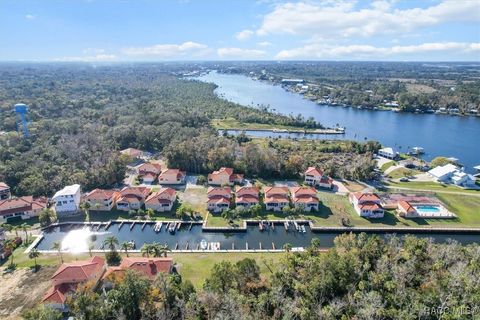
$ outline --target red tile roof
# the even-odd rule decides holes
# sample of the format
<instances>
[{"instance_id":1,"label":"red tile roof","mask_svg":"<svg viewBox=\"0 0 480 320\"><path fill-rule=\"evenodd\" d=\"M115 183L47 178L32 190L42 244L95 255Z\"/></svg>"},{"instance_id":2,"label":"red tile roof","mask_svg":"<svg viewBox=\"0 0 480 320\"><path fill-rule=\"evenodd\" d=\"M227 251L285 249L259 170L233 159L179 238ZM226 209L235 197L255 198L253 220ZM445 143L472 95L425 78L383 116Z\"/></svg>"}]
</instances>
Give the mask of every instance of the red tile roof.
<instances>
[{"instance_id":1,"label":"red tile roof","mask_svg":"<svg viewBox=\"0 0 480 320\"><path fill-rule=\"evenodd\" d=\"M207 195L208 197L221 196L229 198L231 198L231 188L229 187L209 187L207 191Z\"/></svg>"},{"instance_id":2,"label":"red tile roof","mask_svg":"<svg viewBox=\"0 0 480 320\"><path fill-rule=\"evenodd\" d=\"M88 200L100 200L109 199L113 197L114 196L118 196L118 192L114 190L112 190L98 189L98 188L91 191L85 195L85 199Z\"/></svg>"},{"instance_id":3,"label":"red tile roof","mask_svg":"<svg viewBox=\"0 0 480 320\"><path fill-rule=\"evenodd\" d=\"M162 171L161 165L157 163L144 163L138 167L138 169L139 173L143 174L150 173L157 175Z\"/></svg>"},{"instance_id":4,"label":"red tile roof","mask_svg":"<svg viewBox=\"0 0 480 320\"><path fill-rule=\"evenodd\" d=\"M209 197L209 199L207 201L208 204L212 204L212 203L216 204L223 203L230 203L230 200L227 198L223 196L218 195L216 196Z\"/></svg>"},{"instance_id":5,"label":"red tile roof","mask_svg":"<svg viewBox=\"0 0 480 320\"><path fill-rule=\"evenodd\" d=\"M382 209L382 207L376 203L372 202L365 202L359 205L358 205L361 210L368 210L372 211L373 210L377 210Z\"/></svg>"},{"instance_id":6,"label":"red tile roof","mask_svg":"<svg viewBox=\"0 0 480 320\"><path fill-rule=\"evenodd\" d=\"M121 150L120 153L128 155L134 157L139 157L143 155L143 151L139 150L140 149L130 148L126 148L128 149Z\"/></svg>"},{"instance_id":7,"label":"red tile roof","mask_svg":"<svg viewBox=\"0 0 480 320\"><path fill-rule=\"evenodd\" d=\"M33 196L23 196L23 197L0 200L0 215L4 215L16 213L42 209L47 206L47 199L43 197L38 198L34 199Z\"/></svg>"},{"instance_id":8,"label":"red tile roof","mask_svg":"<svg viewBox=\"0 0 480 320\"><path fill-rule=\"evenodd\" d=\"M156 202L163 203L170 203L175 200L176 192L173 188L161 188L156 192L152 193L145 201L145 203L147 203L151 204Z\"/></svg>"},{"instance_id":9,"label":"red tile roof","mask_svg":"<svg viewBox=\"0 0 480 320\"><path fill-rule=\"evenodd\" d=\"M6 183L2 182L0 182L0 191L2 191L10 189L8 185Z\"/></svg>"},{"instance_id":10,"label":"red tile roof","mask_svg":"<svg viewBox=\"0 0 480 320\"><path fill-rule=\"evenodd\" d=\"M76 288L76 284L72 284L64 283L66 284L55 285L57 286L52 286L46 293L42 299L42 302L50 303L63 304L66 302L67 298L66 296L68 292L74 291Z\"/></svg>"},{"instance_id":11,"label":"red tile roof","mask_svg":"<svg viewBox=\"0 0 480 320\"><path fill-rule=\"evenodd\" d=\"M293 187L289 189L291 190L292 196L310 195L315 196L316 198L317 192L314 187Z\"/></svg>"},{"instance_id":12,"label":"red tile roof","mask_svg":"<svg viewBox=\"0 0 480 320\"><path fill-rule=\"evenodd\" d=\"M173 265L173 258L163 258L133 257L124 257L119 267L113 267L109 268L103 278L105 278L112 274L122 274L128 269L134 270L138 272L142 275L152 280L156 277L158 273L168 273L172 271Z\"/></svg>"},{"instance_id":13,"label":"red tile roof","mask_svg":"<svg viewBox=\"0 0 480 320\"><path fill-rule=\"evenodd\" d=\"M308 167L304 174L307 175L311 175L315 177L318 177L323 176L323 170L320 169L315 167Z\"/></svg>"},{"instance_id":14,"label":"red tile roof","mask_svg":"<svg viewBox=\"0 0 480 320\"><path fill-rule=\"evenodd\" d=\"M100 273L103 273L103 269L105 265L105 260L99 256L95 256L89 260L83 261L77 261L69 263L63 263L60 267L54 274L51 278L53 280L58 281L61 283L77 283L90 280Z\"/></svg>"},{"instance_id":15,"label":"red tile roof","mask_svg":"<svg viewBox=\"0 0 480 320\"><path fill-rule=\"evenodd\" d=\"M256 196L249 194L245 194L243 195L237 196L235 200L236 203L259 203L259 199L258 195Z\"/></svg>"},{"instance_id":16,"label":"red tile roof","mask_svg":"<svg viewBox=\"0 0 480 320\"><path fill-rule=\"evenodd\" d=\"M403 200L398 202L398 207L402 209L406 212L409 213L415 213L416 211L414 207L408 202Z\"/></svg>"},{"instance_id":17,"label":"red tile roof","mask_svg":"<svg viewBox=\"0 0 480 320\"><path fill-rule=\"evenodd\" d=\"M376 194L372 193L365 193L358 192L350 194L359 201L380 201L380 199Z\"/></svg>"},{"instance_id":18,"label":"red tile roof","mask_svg":"<svg viewBox=\"0 0 480 320\"><path fill-rule=\"evenodd\" d=\"M276 194L284 195L288 195L289 189L288 191L288 187L265 187L264 190L265 196L268 196Z\"/></svg>"},{"instance_id":19,"label":"red tile roof","mask_svg":"<svg viewBox=\"0 0 480 320\"><path fill-rule=\"evenodd\" d=\"M178 177L176 178L179 179L186 176L186 172L179 169L166 169L161 172L160 176L167 174L174 174Z\"/></svg>"},{"instance_id":20,"label":"red tile roof","mask_svg":"<svg viewBox=\"0 0 480 320\"><path fill-rule=\"evenodd\" d=\"M143 187L125 187L120 191L120 195L123 197L132 195L142 200L144 200L150 193L151 192L149 188Z\"/></svg>"}]
</instances>

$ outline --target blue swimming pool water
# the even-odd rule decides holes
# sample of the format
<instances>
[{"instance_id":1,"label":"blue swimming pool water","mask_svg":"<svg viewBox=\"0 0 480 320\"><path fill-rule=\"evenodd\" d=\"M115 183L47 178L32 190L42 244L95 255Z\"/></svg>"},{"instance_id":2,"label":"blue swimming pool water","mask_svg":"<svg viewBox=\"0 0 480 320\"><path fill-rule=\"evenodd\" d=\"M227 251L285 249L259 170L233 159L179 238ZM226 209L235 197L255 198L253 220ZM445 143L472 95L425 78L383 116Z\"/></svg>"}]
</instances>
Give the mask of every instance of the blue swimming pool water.
<instances>
[{"instance_id":1,"label":"blue swimming pool water","mask_svg":"<svg viewBox=\"0 0 480 320\"><path fill-rule=\"evenodd\" d=\"M436 206L415 206L415 210L416 208L417 212L421 212L430 213L438 212L441 210Z\"/></svg>"}]
</instances>

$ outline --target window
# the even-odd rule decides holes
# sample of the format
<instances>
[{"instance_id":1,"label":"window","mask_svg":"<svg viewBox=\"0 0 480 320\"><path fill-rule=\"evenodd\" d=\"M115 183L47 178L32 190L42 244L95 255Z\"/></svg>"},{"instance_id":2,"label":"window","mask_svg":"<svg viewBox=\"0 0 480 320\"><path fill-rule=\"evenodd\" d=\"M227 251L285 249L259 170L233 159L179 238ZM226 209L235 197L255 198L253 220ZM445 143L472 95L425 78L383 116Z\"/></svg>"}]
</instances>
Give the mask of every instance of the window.
<instances>
[{"instance_id":1,"label":"window","mask_svg":"<svg viewBox=\"0 0 480 320\"><path fill-rule=\"evenodd\" d=\"M63 204L67 204L67 201L63 201Z\"/></svg>"}]
</instances>

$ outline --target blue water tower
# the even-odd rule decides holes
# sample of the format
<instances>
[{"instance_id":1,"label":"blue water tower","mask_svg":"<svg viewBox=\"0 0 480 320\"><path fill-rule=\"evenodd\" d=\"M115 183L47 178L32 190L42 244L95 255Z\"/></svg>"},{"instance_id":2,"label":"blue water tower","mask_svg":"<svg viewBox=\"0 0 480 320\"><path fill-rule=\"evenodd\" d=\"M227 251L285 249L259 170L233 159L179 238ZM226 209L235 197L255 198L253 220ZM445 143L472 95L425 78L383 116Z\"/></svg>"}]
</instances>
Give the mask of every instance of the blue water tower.
<instances>
[{"instance_id":1,"label":"blue water tower","mask_svg":"<svg viewBox=\"0 0 480 320\"><path fill-rule=\"evenodd\" d=\"M27 138L30 136L28 128L28 122L26 116L26 115L28 111L28 106L25 104L20 103L15 105L15 111L17 118L17 128L19 132L22 131L25 138Z\"/></svg>"}]
</instances>

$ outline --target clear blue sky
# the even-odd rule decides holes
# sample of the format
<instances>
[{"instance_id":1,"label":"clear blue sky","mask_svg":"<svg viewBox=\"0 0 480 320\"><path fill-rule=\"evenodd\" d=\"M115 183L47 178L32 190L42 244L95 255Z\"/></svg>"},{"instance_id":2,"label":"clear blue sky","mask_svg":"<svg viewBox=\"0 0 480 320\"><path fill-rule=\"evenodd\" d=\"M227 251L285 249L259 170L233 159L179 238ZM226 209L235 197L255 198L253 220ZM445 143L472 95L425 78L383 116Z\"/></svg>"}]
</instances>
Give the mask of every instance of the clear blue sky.
<instances>
[{"instance_id":1,"label":"clear blue sky","mask_svg":"<svg viewBox=\"0 0 480 320\"><path fill-rule=\"evenodd\" d=\"M77 61L147 61L180 60L242 60L246 59L265 60L303 60L403 60L480 61L480 0L434 1L324 1L224 0L167 0L163 1L145 0L126 1L116 0L0 0L0 60Z\"/></svg>"}]
</instances>

